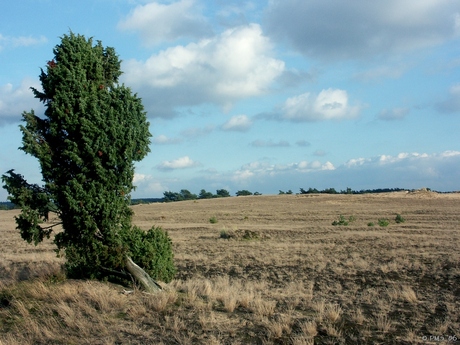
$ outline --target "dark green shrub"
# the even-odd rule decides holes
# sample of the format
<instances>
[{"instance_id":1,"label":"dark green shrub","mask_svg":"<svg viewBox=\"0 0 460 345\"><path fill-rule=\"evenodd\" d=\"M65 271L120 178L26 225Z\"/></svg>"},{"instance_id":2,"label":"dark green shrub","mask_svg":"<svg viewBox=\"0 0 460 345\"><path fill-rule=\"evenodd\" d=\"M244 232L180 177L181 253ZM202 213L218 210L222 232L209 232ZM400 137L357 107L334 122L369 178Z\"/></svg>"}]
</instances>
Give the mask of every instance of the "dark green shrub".
<instances>
[{"instance_id":1,"label":"dark green shrub","mask_svg":"<svg viewBox=\"0 0 460 345\"><path fill-rule=\"evenodd\" d=\"M334 226L346 226L350 223L349 222L343 215L340 215L338 220L333 221L332 224Z\"/></svg>"},{"instance_id":2,"label":"dark green shrub","mask_svg":"<svg viewBox=\"0 0 460 345\"><path fill-rule=\"evenodd\" d=\"M216 190L216 197L230 197L230 193L227 190L223 189L218 189L220 190Z\"/></svg>"},{"instance_id":3,"label":"dark green shrub","mask_svg":"<svg viewBox=\"0 0 460 345\"><path fill-rule=\"evenodd\" d=\"M230 239L232 236L230 232L224 229L220 231L220 235L219 237L223 239Z\"/></svg>"},{"instance_id":4,"label":"dark green shrub","mask_svg":"<svg viewBox=\"0 0 460 345\"><path fill-rule=\"evenodd\" d=\"M133 261L143 268L153 279L168 282L172 280L176 272L173 260L172 242L167 232L159 227L152 227L146 232L135 225L131 230L123 233L124 237L124 242L128 247L128 255L130 255Z\"/></svg>"},{"instance_id":5,"label":"dark green shrub","mask_svg":"<svg viewBox=\"0 0 460 345\"><path fill-rule=\"evenodd\" d=\"M395 218L395 222L399 224L400 223L404 223L405 221L405 219L399 214L397 214Z\"/></svg>"},{"instance_id":6,"label":"dark green shrub","mask_svg":"<svg viewBox=\"0 0 460 345\"><path fill-rule=\"evenodd\" d=\"M379 220L378 218L378 222L379 226L384 227L388 226L390 223L388 219L384 218L380 218Z\"/></svg>"},{"instance_id":7,"label":"dark green shrub","mask_svg":"<svg viewBox=\"0 0 460 345\"><path fill-rule=\"evenodd\" d=\"M236 192L236 196L246 196L253 195L253 193L247 190L241 190Z\"/></svg>"},{"instance_id":8,"label":"dark green shrub","mask_svg":"<svg viewBox=\"0 0 460 345\"><path fill-rule=\"evenodd\" d=\"M214 216L210 218L209 221L211 224L214 224L218 222L217 218Z\"/></svg>"}]
</instances>

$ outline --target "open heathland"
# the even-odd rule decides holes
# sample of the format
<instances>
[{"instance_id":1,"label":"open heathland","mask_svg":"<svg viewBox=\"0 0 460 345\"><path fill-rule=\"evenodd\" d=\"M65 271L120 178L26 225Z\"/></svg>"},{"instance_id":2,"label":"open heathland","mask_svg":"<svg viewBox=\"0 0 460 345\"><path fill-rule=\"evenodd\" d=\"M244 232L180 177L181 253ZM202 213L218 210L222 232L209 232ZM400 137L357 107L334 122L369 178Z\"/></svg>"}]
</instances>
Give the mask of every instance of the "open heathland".
<instances>
[{"instance_id":1,"label":"open heathland","mask_svg":"<svg viewBox=\"0 0 460 345\"><path fill-rule=\"evenodd\" d=\"M460 193L442 194L422 190L381 194L341 195L320 194L234 197L167 203L133 205L134 223L145 230L156 224L167 230L173 241L178 276L158 294L146 294L139 290L104 282L66 280L60 269L62 259L56 257L50 240L35 247L24 242L15 228L14 217L19 210L0 211L0 344L315 344L437 344L460 343Z\"/></svg>"}]
</instances>

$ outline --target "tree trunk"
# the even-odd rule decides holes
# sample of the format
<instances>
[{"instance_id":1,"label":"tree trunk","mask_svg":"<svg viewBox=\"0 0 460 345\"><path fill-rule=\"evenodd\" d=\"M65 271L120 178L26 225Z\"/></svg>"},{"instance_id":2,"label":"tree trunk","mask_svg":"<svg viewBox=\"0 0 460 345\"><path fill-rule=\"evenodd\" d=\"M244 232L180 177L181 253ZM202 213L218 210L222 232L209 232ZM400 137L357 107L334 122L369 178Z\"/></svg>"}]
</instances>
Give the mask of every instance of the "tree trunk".
<instances>
[{"instance_id":1,"label":"tree trunk","mask_svg":"<svg viewBox=\"0 0 460 345\"><path fill-rule=\"evenodd\" d=\"M161 286L157 283L140 267L135 263L133 261L129 256L126 256L126 268L131 275L142 285L147 292L154 293L162 290Z\"/></svg>"}]
</instances>

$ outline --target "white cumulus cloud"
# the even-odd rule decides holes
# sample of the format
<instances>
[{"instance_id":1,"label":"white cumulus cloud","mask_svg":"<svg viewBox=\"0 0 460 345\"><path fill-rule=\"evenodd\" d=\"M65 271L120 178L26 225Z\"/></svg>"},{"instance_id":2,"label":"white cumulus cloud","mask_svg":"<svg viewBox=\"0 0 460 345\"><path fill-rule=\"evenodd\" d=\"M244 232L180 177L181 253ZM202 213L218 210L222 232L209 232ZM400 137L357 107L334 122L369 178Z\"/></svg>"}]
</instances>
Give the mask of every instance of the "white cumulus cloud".
<instances>
[{"instance_id":1,"label":"white cumulus cloud","mask_svg":"<svg viewBox=\"0 0 460 345\"><path fill-rule=\"evenodd\" d=\"M175 144L180 142L181 140L178 138L170 138L165 135L158 135L152 139L152 142L155 144L163 145L168 144Z\"/></svg>"},{"instance_id":2,"label":"white cumulus cloud","mask_svg":"<svg viewBox=\"0 0 460 345\"><path fill-rule=\"evenodd\" d=\"M118 28L122 30L134 31L139 32L145 44L151 46L166 41L173 41L181 37L198 38L211 35L212 31L206 20L197 10L197 7L194 0L183 0L169 4L162 4L158 2L153 2L143 5L139 5L123 20L119 22Z\"/></svg>"},{"instance_id":3,"label":"white cumulus cloud","mask_svg":"<svg viewBox=\"0 0 460 345\"><path fill-rule=\"evenodd\" d=\"M35 110L36 115L41 115L44 109L43 105L36 99L35 99L30 87L34 87L40 90L40 86L36 80L24 79L17 87L10 83L0 86L0 125L18 121L21 119L21 114L25 111Z\"/></svg>"},{"instance_id":4,"label":"white cumulus cloud","mask_svg":"<svg viewBox=\"0 0 460 345\"><path fill-rule=\"evenodd\" d=\"M271 113L258 115L259 117L300 122L305 121L311 122L315 121L334 120L349 119L357 117L362 107L350 104L348 94L346 90L328 88L323 90L319 94L315 94L307 92L287 99L278 109Z\"/></svg>"},{"instance_id":5,"label":"white cumulus cloud","mask_svg":"<svg viewBox=\"0 0 460 345\"><path fill-rule=\"evenodd\" d=\"M196 105L204 103L212 103L222 105L228 109L233 102L244 98L261 95L267 92L273 83L285 70L284 62L273 57L272 45L269 39L263 35L261 28L257 23L229 29L217 36L184 46L180 45L169 48L153 55L145 61L131 60L126 61L123 67L125 82L133 87L146 102L146 107L152 109L150 116L169 117L174 115L173 107Z\"/></svg>"},{"instance_id":6,"label":"white cumulus cloud","mask_svg":"<svg viewBox=\"0 0 460 345\"><path fill-rule=\"evenodd\" d=\"M223 124L221 128L226 131L246 131L251 127L252 123L252 121L245 115L236 115L231 118L224 124Z\"/></svg>"},{"instance_id":7,"label":"white cumulus cloud","mask_svg":"<svg viewBox=\"0 0 460 345\"><path fill-rule=\"evenodd\" d=\"M190 157L186 156L173 160L169 161L164 161L156 167L160 170L166 170L183 169L195 167L202 165L198 162L193 161Z\"/></svg>"},{"instance_id":8,"label":"white cumulus cloud","mask_svg":"<svg viewBox=\"0 0 460 345\"><path fill-rule=\"evenodd\" d=\"M133 179L133 183L136 187L134 194L136 198L143 197L151 197L155 195L158 195L168 189L168 187L160 181L154 179L153 176L145 174L135 173Z\"/></svg>"}]
</instances>

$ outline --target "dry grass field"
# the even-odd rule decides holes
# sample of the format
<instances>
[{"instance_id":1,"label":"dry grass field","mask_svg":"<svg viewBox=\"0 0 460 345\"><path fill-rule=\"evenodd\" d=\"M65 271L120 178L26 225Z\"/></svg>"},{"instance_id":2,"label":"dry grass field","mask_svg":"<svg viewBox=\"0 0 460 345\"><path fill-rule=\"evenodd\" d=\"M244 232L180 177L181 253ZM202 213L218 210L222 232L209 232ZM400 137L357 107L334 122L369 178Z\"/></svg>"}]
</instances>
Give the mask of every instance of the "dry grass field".
<instances>
[{"instance_id":1,"label":"dry grass field","mask_svg":"<svg viewBox=\"0 0 460 345\"><path fill-rule=\"evenodd\" d=\"M443 344L460 343L460 194L440 194L424 191L364 195L290 195L237 197L132 206L135 212L134 223L146 229L155 224L167 229L174 243L177 272L176 280L164 285L164 292L149 296L136 289L130 294L126 288L108 283L65 280L60 271L61 260L56 258L49 242L35 247L22 241L16 230L13 217L18 211L0 211L0 345L47 344L381 344ZM341 217L350 224L332 226ZM389 226L379 226L379 219L389 219ZM397 213L406 221L395 223Z\"/></svg>"}]
</instances>

